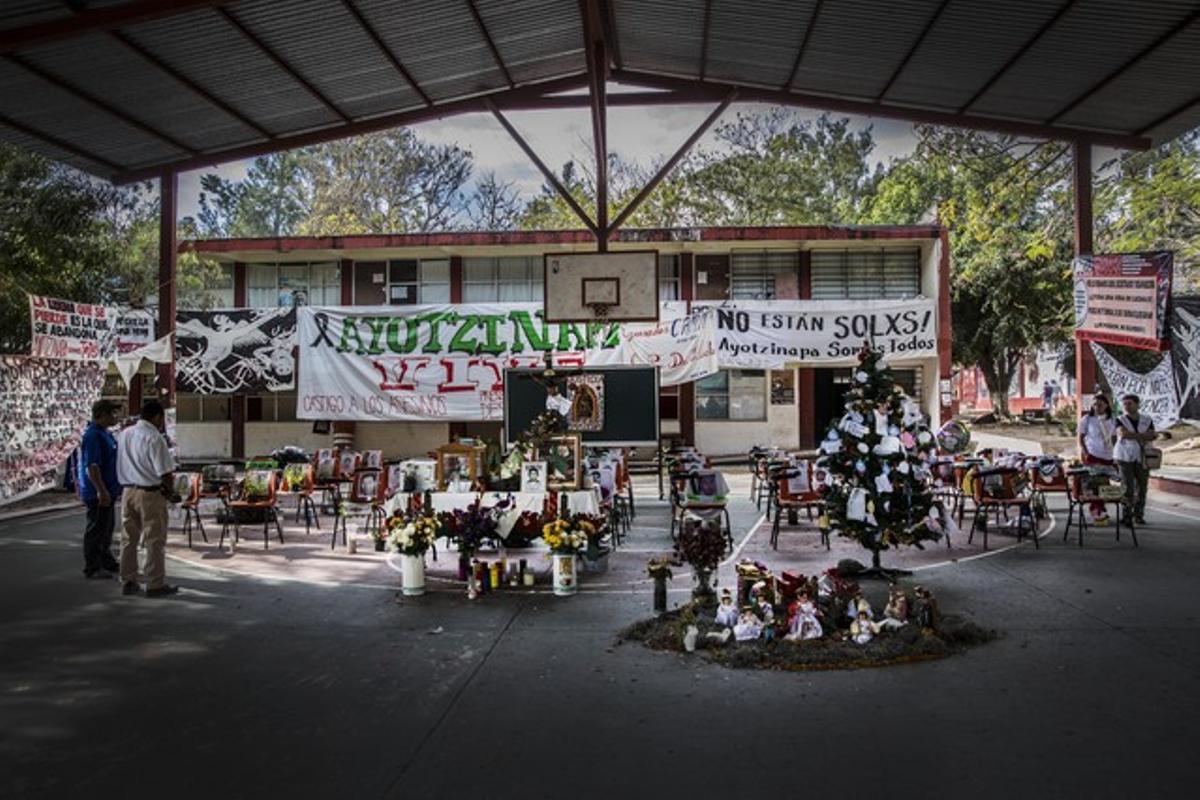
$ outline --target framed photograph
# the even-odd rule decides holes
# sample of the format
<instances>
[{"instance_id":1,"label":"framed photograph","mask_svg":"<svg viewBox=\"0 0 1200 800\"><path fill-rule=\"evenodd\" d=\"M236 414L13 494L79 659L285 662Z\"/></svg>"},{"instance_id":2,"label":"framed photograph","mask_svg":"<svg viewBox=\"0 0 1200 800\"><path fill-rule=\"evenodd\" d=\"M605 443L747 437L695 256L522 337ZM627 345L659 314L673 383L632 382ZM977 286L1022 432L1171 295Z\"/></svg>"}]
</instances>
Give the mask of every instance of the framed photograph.
<instances>
[{"instance_id":1,"label":"framed photograph","mask_svg":"<svg viewBox=\"0 0 1200 800\"><path fill-rule=\"evenodd\" d=\"M524 462L521 467L521 476L520 491L528 493L544 493L547 489L547 463L543 461Z\"/></svg>"},{"instance_id":2,"label":"framed photograph","mask_svg":"<svg viewBox=\"0 0 1200 800\"><path fill-rule=\"evenodd\" d=\"M538 457L546 462L548 472L546 480L548 488L558 490L574 490L579 487L582 462L580 437L574 433L548 437L547 443L539 450Z\"/></svg>"}]
</instances>

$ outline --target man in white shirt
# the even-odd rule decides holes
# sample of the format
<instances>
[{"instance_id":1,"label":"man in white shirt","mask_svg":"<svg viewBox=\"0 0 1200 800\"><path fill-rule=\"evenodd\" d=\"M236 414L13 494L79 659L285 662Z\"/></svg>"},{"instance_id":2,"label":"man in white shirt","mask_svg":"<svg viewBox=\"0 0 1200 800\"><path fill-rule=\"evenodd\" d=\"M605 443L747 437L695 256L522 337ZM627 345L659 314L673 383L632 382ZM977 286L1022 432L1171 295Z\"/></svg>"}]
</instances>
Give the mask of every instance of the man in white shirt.
<instances>
[{"instance_id":1,"label":"man in white shirt","mask_svg":"<svg viewBox=\"0 0 1200 800\"><path fill-rule=\"evenodd\" d=\"M165 549L168 521L168 506L173 487L174 460L162 431L165 421L165 412L161 402L148 399L142 406L139 420L121 434L118 450L117 475L123 489L122 516L124 533L120 557L120 577L124 595L138 594L138 548L144 534L147 551L145 569L147 597L159 597L175 594L179 589L165 583Z\"/></svg>"},{"instance_id":2,"label":"man in white shirt","mask_svg":"<svg viewBox=\"0 0 1200 800\"><path fill-rule=\"evenodd\" d=\"M1119 467L1125 492L1124 502L1126 515L1132 515L1137 524L1145 524L1145 507L1149 473L1145 463L1145 445L1156 438L1153 421L1148 417L1141 417L1138 412L1140 400L1135 394L1127 394L1122 397L1122 405L1125 413L1117 419L1117 441L1114 451L1114 458Z\"/></svg>"}]
</instances>

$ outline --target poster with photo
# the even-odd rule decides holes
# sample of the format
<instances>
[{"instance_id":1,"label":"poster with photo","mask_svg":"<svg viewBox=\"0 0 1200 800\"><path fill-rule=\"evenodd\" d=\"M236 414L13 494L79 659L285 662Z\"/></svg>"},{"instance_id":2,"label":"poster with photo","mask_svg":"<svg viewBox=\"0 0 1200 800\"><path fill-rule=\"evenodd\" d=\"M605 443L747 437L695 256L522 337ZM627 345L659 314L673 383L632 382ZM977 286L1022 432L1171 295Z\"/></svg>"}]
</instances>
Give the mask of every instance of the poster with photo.
<instances>
[{"instance_id":1,"label":"poster with photo","mask_svg":"<svg viewBox=\"0 0 1200 800\"><path fill-rule=\"evenodd\" d=\"M522 463L520 490L525 493L544 493L547 489L546 477L547 473L547 463L543 461L530 461Z\"/></svg>"},{"instance_id":2,"label":"poster with photo","mask_svg":"<svg viewBox=\"0 0 1200 800\"><path fill-rule=\"evenodd\" d=\"M178 312L176 316L176 383L178 391L202 394L253 394L293 389L295 381L296 310L289 309L246 309Z\"/></svg>"},{"instance_id":3,"label":"poster with photo","mask_svg":"<svg viewBox=\"0 0 1200 800\"><path fill-rule=\"evenodd\" d=\"M570 404L570 411L567 417L568 429L575 431L598 431L604 429L604 403L605 389L604 376L600 374L569 375L567 379L567 394Z\"/></svg>"}]
</instances>

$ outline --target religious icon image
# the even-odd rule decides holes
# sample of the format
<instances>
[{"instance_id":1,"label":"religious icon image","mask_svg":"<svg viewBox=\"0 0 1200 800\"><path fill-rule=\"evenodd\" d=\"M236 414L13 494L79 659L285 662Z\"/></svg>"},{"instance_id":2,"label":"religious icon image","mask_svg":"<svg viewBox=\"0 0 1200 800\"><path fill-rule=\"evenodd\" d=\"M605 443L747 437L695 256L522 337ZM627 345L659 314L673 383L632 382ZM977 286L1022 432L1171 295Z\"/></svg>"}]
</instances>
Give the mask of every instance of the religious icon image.
<instances>
[{"instance_id":1,"label":"religious icon image","mask_svg":"<svg viewBox=\"0 0 1200 800\"><path fill-rule=\"evenodd\" d=\"M604 375L586 374L568 376L567 383L569 398L568 429L580 431L598 431L604 428Z\"/></svg>"}]
</instances>

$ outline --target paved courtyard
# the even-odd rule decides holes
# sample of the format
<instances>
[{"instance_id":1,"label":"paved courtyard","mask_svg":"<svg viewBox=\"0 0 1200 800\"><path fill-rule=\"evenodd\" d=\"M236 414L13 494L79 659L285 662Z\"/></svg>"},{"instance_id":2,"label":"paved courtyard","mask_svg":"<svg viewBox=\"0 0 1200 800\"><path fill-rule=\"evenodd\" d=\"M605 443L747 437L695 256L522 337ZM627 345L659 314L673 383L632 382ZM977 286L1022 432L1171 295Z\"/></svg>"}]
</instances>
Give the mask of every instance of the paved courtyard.
<instances>
[{"instance_id":1,"label":"paved courtyard","mask_svg":"<svg viewBox=\"0 0 1200 800\"><path fill-rule=\"evenodd\" d=\"M638 526L606 575L587 576L577 598L505 591L470 602L452 582L434 580L425 598L397 598L398 576L374 553L329 552L328 529L306 541L302 526L286 531L288 545L265 552L252 534L232 557L198 544L191 552L174 531L167 571L184 591L169 601L121 597L116 583L85 582L79 574L80 512L60 512L0 524L0 654L0 784L6 797L68 797L158 793L179 797L639 797L746 792L958 797L1154 797L1180 794L1192 781L1190 746L1200 708L1200 626L1195 578L1200 562L1200 505L1159 494L1137 547L1096 530L1083 548L1062 543L1060 502L1039 550L997 533L987 555L963 542L897 557L937 592L944 608L1004 632L1001 640L946 661L864 671L798 673L738 672L613 641L616 630L650 612L650 590L640 571L647 556L669 550L666 509L640 496ZM802 527L771 553L759 514L735 483L734 534L741 553L802 570L863 553L840 543L828 555ZM685 599L689 578L676 574L672 602Z\"/></svg>"}]
</instances>

